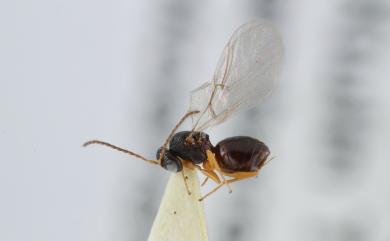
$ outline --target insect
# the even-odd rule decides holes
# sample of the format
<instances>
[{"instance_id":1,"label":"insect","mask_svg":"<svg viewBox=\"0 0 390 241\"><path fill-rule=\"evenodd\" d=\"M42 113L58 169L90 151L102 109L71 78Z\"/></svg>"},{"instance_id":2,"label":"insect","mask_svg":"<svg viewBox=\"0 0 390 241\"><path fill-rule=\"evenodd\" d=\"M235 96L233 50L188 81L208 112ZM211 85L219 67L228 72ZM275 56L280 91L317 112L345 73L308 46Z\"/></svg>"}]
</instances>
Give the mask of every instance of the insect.
<instances>
[{"instance_id":1,"label":"insect","mask_svg":"<svg viewBox=\"0 0 390 241\"><path fill-rule=\"evenodd\" d=\"M204 131L225 121L240 110L247 109L256 105L269 95L279 74L283 57L283 46L281 38L277 31L269 24L258 20L254 20L243 25L235 31L225 47L219 60L212 80L207 82L190 92L190 102L189 109L172 130L162 146L157 150L156 159L149 159L139 154L99 140L88 141L83 145L97 144L104 145L143 160L152 164L158 165L171 172L181 172L187 192L191 194L187 184L184 167L198 170L206 176L202 186L209 178L218 185L199 200L201 201L224 185L228 186L231 193L230 183L257 176L259 171L269 159L270 152L268 147L262 142L254 138L245 136L238 136L227 138L214 145L210 142L209 137ZM177 132L182 123L188 118L192 118L192 130Z\"/></svg>"}]
</instances>

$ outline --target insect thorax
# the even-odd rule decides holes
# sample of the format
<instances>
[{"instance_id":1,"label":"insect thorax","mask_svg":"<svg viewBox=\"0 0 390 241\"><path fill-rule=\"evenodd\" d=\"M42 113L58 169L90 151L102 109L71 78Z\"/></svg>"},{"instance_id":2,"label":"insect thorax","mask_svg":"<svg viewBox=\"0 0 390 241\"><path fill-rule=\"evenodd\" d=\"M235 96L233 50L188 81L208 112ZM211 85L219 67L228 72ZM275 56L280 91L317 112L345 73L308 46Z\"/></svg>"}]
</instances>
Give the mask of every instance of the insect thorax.
<instances>
[{"instance_id":1,"label":"insect thorax","mask_svg":"<svg viewBox=\"0 0 390 241\"><path fill-rule=\"evenodd\" d=\"M214 148L213 147L209 139L209 135L203 132L182 131L175 134L170 142L169 147L169 151L183 159L193 162L195 164L200 164L207 160L206 150Z\"/></svg>"},{"instance_id":2,"label":"insect thorax","mask_svg":"<svg viewBox=\"0 0 390 241\"><path fill-rule=\"evenodd\" d=\"M161 166L165 169L172 172L179 172L182 170L183 166L180 159L184 160L189 161L196 165L205 162L207 159L206 149L207 150L214 148L210 142L209 137L206 133L200 132L183 131L175 134L169 144L169 149L164 151L164 155L161 160ZM159 159L162 149L163 148L159 148L156 155L156 158Z\"/></svg>"}]
</instances>

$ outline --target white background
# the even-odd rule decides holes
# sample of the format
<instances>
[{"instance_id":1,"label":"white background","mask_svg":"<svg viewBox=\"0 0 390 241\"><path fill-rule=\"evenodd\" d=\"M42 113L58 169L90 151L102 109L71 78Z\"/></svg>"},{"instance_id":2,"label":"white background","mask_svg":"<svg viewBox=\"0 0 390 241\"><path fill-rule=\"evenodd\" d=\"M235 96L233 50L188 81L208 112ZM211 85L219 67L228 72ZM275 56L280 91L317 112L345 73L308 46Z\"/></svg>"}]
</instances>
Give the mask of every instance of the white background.
<instances>
[{"instance_id":1,"label":"white background","mask_svg":"<svg viewBox=\"0 0 390 241\"><path fill-rule=\"evenodd\" d=\"M389 66L390 4L385 0L299 1L153 1L74 1L16 0L0 2L0 241L55 240L146 240L169 174L163 170L117 152L97 146L84 149L80 145L87 140L97 138L134 150L152 158L171 128L186 110L188 103L188 92L211 78L220 53L232 32L241 24L253 18L264 18L274 23L284 36L286 57L281 80L272 97L259 107L241 114L209 132L213 143L231 135L250 135L266 142L275 158L261 173L259 178L235 184L231 196L224 189L205 201L210 240L232 241L249 240L312 240L327 241L390 240L390 167L388 147L390 143L389 84Z\"/></svg>"}]
</instances>

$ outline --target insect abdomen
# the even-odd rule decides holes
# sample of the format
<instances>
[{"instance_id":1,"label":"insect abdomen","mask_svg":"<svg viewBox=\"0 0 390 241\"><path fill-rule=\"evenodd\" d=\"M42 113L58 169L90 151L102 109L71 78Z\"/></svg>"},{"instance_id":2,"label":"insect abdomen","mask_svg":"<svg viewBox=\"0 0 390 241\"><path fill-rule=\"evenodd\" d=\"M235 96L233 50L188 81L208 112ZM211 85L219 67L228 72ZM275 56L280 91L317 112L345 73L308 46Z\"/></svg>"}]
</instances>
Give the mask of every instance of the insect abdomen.
<instances>
[{"instance_id":1,"label":"insect abdomen","mask_svg":"<svg viewBox=\"0 0 390 241\"><path fill-rule=\"evenodd\" d=\"M256 139L250 137L242 136L233 137L227 138L219 142L215 147L214 152L220 166L224 172L251 172L258 171L264 163L270 153L269 148L262 142Z\"/></svg>"}]
</instances>

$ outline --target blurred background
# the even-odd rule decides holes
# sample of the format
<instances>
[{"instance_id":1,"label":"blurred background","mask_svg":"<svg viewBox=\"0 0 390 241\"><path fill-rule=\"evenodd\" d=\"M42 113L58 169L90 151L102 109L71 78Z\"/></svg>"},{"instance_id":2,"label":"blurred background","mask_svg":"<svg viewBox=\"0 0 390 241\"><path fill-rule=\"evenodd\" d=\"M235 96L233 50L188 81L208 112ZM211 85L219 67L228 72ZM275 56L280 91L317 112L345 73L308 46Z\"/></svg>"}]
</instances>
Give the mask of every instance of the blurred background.
<instances>
[{"instance_id":1,"label":"blurred background","mask_svg":"<svg viewBox=\"0 0 390 241\"><path fill-rule=\"evenodd\" d=\"M266 142L275 159L262 170L258 178L234 184L232 195L223 188L204 202L211 241L286 240L349 241L372 240L390 240L390 167L388 147L390 140L389 81L390 41L390 2L385 0L281 1L277 0L209 1L98 1L84 0L54 1L40 0L32 1L17 0L0 2L0 241L55 240L146 240L169 176L164 170L117 152L98 146L82 149L81 144L87 140L97 138L131 149L152 158L168 133L188 107L189 91L211 78L220 53L234 30L243 23L254 18L266 19L275 24L283 36L285 47L285 61L282 75L272 96L256 108L243 112L221 125L208 131L213 143L232 135L250 135Z\"/></svg>"}]
</instances>

